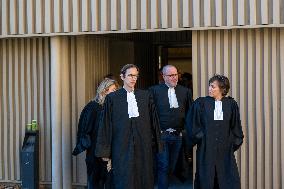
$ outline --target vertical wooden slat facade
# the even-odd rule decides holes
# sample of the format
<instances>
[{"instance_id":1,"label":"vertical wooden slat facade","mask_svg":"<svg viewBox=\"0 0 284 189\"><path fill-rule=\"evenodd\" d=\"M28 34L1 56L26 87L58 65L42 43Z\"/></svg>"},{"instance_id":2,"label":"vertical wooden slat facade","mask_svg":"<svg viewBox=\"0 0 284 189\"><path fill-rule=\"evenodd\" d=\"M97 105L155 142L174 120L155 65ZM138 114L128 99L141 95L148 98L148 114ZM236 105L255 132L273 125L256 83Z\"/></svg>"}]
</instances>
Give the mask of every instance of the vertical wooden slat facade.
<instances>
[{"instance_id":1,"label":"vertical wooden slat facade","mask_svg":"<svg viewBox=\"0 0 284 189\"><path fill-rule=\"evenodd\" d=\"M233 0L229 1L221 0L133 0L71 0L62 0L58 1L48 0L27 0L23 1L9 0L2 0L0 3L1 11L0 16L1 20L0 25L0 37L4 37L25 34L29 36L35 34L48 35L54 33L70 33L101 32L106 33L114 31L124 31L129 30L135 31L140 30L153 31L156 29L175 29L179 28L190 29L202 28L223 27L227 28L234 26L241 27L267 25L273 27L283 27L284 21L284 14L283 12L284 0Z\"/></svg>"},{"instance_id":2,"label":"vertical wooden slat facade","mask_svg":"<svg viewBox=\"0 0 284 189\"><path fill-rule=\"evenodd\" d=\"M50 50L50 38L20 38L18 39L4 39L0 40L0 84L1 88L0 97L0 148L1 152L0 157L0 178L1 182L19 182L20 178L20 151L23 140L25 129L25 125L33 119L38 119L40 130L40 179L41 183L51 183L52 147L52 138L55 133L51 121L52 109L54 106L51 102L51 80L54 75L51 76L50 56L54 55ZM59 170L63 172L64 177L63 181L69 180L81 184L86 183L86 175L82 174L85 165L84 160L84 156L72 159L70 155L72 149L75 145L78 119L81 111L86 102L94 97L96 87L101 78L109 72L108 53L108 40L89 36L80 37L65 37L65 43L62 44L62 52L67 59L61 59L62 68L60 72L61 84L62 97L59 99L62 104L62 118L60 115L60 124L56 126L65 134L59 137L62 142L61 159L64 159ZM67 169L70 173L70 178L66 178L67 172L63 171ZM64 187L69 184L63 183ZM73 176L70 170L73 169Z\"/></svg>"},{"instance_id":3,"label":"vertical wooden slat facade","mask_svg":"<svg viewBox=\"0 0 284 189\"><path fill-rule=\"evenodd\" d=\"M193 52L193 67L194 97L203 96L207 95L207 80L215 73L225 74L230 78L231 84L231 90L230 95L236 99L239 105L245 139L241 149L236 153L238 157L238 165L241 177L242 189L275 188L283 188L283 153L283 143L284 139L283 134L283 97L283 77L284 57L283 53L284 33L284 29L270 28L263 29L235 29L224 32L223 35L219 36L219 31L193 31L193 38L192 42ZM211 53L207 53L209 48L217 49L219 45L227 47L219 51L221 57L233 61L224 61L223 68L218 70L218 64L216 56L217 51ZM205 53L208 57L204 58Z\"/></svg>"},{"instance_id":4,"label":"vertical wooden slat facade","mask_svg":"<svg viewBox=\"0 0 284 189\"><path fill-rule=\"evenodd\" d=\"M45 120L50 119L45 113L46 110L43 106L43 104L50 104L49 99L44 99L43 96L50 96L48 92L50 86L43 83L44 80L49 79L49 73L42 74L44 69L49 66L49 61L44 60L44 57L49 54L49 46L44 45L48 42L48 38L35 39L4 39L0 41L1 57L0 63L1 71L1 122L1 149L2 154L0 160L1 162L0 173L2 181L16 180L20 180L20 170L19 161L21 145L23 141L25 126L32 119L36 119L40 121L40 126L42 129L42 136L47 136L45 131L48 126ZM43 148L41 148L41 158L48 158L50 151L47 151ZM47 167L44 172L48 171L49 167ZM43 143L47 141L41 140ZM45 175L42 171L41 175Z\"/></svg>"}]
</instances>

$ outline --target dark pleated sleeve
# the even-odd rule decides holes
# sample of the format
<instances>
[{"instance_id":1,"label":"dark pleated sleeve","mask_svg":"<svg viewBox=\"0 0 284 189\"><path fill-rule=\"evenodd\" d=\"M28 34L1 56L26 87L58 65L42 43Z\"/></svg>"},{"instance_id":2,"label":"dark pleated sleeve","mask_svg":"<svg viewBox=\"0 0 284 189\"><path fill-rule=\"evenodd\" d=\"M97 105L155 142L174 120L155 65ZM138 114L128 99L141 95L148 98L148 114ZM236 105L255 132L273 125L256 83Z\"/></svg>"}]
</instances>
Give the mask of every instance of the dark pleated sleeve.
<instances>
[{"instance_id":1,"label":"dark pleated sleeve","mask_svg":"<svg viewBox=\"0 0 284 189\"><path fill-rule=\"evenodd\" d=\"M237 102L234 100L233 99L232 112L231 127L233 142L233 147L234 151L238 150L241 145L242 145L244 136L243 133L241 123L239 109Z\"/></svg>"},{"instance_id":2,"label":"dark pleated sleeve","mask_svg":"<svg viewBox=\"0 0 284 189\"><path fill-rule=\"evenodd\" d=\"M95 124L96 114L97 113L95 107L96 107L96 103L95 101L91 101L84 107L80 115L78 126L76 147L74 149L72 153L72 155L77 155L89 148L90 148L91 144L91 136L92 128L95 126L92 124Z\"/></svg>"},{"instance_id":3,"label":"dark pleated sleeve","mask_svg":"<svg viewBox=\"0 0 284 189\"><path fill-rule=\"evenodd\" d=\"M112 102L110 97L108 96L106 96L105 102L103 108L100 118L99 126L98 131L96 147L95 153L97 157L103 157L108 158L111 156L111 152L112 132Z\"/></svg>"},{"instance_id":4,"label":"dark pleated sleeve","mask_svg":"<svg viewBox=\"0 0 284 189\"><path fill-rule=\"evenodd\" d=\"M191 107L191 106L193 102L192 92L189 88L187 94L187 99L188 99L187 101L188 103L186 108L186 112L188 112Z\"/></svg>"},{"instance_id":5,"label":"dark pleated sleeve","mask_svg":"<svg viewBox=\"0 0 284 189\"><path fill-rule=\"evenodd\" d=\"M188 135L188 141L189 147L192 147L197 144L202 140L204 133L203 134L203 129L201 121L202 117L201 112L201 106L200 99L196 99L198 100L194 101L190 109L187 114L185 128L186 126L186 131Z\"/></svg>"},{"instance_id":6,"label":"dark pleated sleeve","mask_svg":"<svg viewBox=\"0 0 284 189\"><path fill-rule=\"evenodd\" d=\"M157 111L155 105L152 93L150 93L149 106L151 122L153 136L153 140L155 147L155 148L158 153L163 151L163 146L161 142L161 133L159 120Z\"/></svg>"}]
</instances>

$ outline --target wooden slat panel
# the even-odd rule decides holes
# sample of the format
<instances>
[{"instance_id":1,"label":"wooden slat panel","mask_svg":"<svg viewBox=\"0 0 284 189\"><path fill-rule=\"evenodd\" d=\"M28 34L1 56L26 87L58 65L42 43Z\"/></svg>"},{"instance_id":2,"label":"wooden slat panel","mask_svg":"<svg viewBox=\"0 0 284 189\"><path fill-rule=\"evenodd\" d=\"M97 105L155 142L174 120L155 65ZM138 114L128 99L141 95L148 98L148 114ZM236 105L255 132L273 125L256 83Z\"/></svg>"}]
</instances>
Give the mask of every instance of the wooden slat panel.
<instances>
[{"instance_id":1,"label":"wooden slat panel","mask_svg":"<svg viewBox=\"0 0 284 189\"><path fill-rule=\"evenodd\" d=\"M3 152L4 150L4 142L3 140L4 136L3 132L4 124L4 118L3 113L4 115L3 104L3 82L2 77L4 61L6 61L1 57L3 57L3 53L2 48L3 50L3 45L2 41L4 40L0 40L0 74L1 72L0 79L1 79L0 84L0 151ZM4 178L4 153L1 153L0 156L0 179L3 180Z\"/></svg>"},{"instance_id":2,"label":"wooden slat panel","mask_svg":"<svg viewBox=\"0 0 284 189\"><path fill-rule=\"evenodd\" d=\"M14 138L17 139L15 142L14 148L15 152L15 159L14 157L15 165L15 180L19 180L20 178L20 158L18 154L20 154L21 145L22 143L21 139L22 133L20 132L23 126L22 126L20 118L20 89L19 91L20 85L20 77L19 73L20 69L19 58L19 49L18 51L19 45L17 38L16 40L13 40L13 44L14 50L13 48L14 54L14 79L15 83L14 92L14 114L15 112L14 119L14 124L13 122L15 129L14 134Z\"/></svg>"},{"instance_id":3,"label":"wooden slat panel","mask_svg":"<svg viewBox=\"0 0 284 189\"><path fill-rule=\"evenodd\" d=\"M100 8L99 2L101 1L97 0L91 0L91 21L92 25L91 27L91 31L98 31L100 27L100 10L99 6ZM117 0L113 0L111 1L115 1Z\"/></svg>"},{"instance_id":4,"label":"wooden slat panel","mask_svg":"<svg viewBox=\"0 0 284 189\"><path fill-rule=\"evenodd\" d=\"M227 1L227 25L230 26L237 25L237 21L238 17L237 11L238 3L237 5L238 1L236 0L230 0L232 1Z\"/></svg>"},{"instance_id":5,"label":"wooden slat panel","mask_svg":"<svg viewBox=\"0 0 284 189\"><path fill-rule=\"evenodd\" d=\"M271 104L271 82L270 84L271 78L271 30L269 29L264 29L264 49L263 53L264 59L264 84L263 82L264 88L264 92L263 90L264 96L263 102L264 104L264 111L265 137L264 139L265 141L265 188L272 188L273 177L272 176L272 123L272 117L271 111L272 113Z\"/></svg>"},{"instance_id":6,"label":"wooden slat panel","mask_svg":"<svg viewBox=\"0 0 284 189\"><path fill-rule=\"evenodd\" d=\"M224 25L224 18L222 17L226 16L224 14L226 11L227 7L224 6L225 2L222 0L215 0L215 4L216 16L216 26L220 26Z\"/></svg>"},{"instance_id":7,"label":"wooden slat panel","mask_svg":"<svg viewBox=\"0 0 284 189\"><path fill-rule=\"evenodd\" d=\"M284 22L284 11L280 11L280 23L283 24ZM284 1L282 0L281 1L280 6L280 10L284 10Z\"/></svg>"},{"instance_id":8,"label":"wooden slat panel","mask_svg":"<svg viewBox=\"0 0 284 189\"><path fill-rule=\"evenodd\" d=\"M207 73L209 77L209 78L213 76L216 72L216 68L215 49L215 32L211 31L206 31L208 32L208 36L207 41L208 51L207 56L208 54L208 60L206 60L208 63L208 73Z\"/></svg>"},{"instance_id":9,"label":"wooden slat panel","mask_svg":"<svg viewBox=\"0 0 284 189\"><path fill-rule=\"evenodd\" d=\"M36 26L35 33L43 33L43 23L44 23L43 21L44 17L43 12L44 14L43 6L43 2L44 4L43 0L36 0L35 4L35 8L36 14L35 12L36 18Z\"/></svg>"},{"instance_id":10,"label":"wooden slat panel","mask_svg":"<svg viewBox=\"0 0 284 189\"><path fill-rule=\"evenodd\" d=\"M8 5L6 0L4 0L3 2L2 0L1 6L2 10L1 8L1 20L2 18L1 22L2 26L1 24L1 35L5 35L4 36L8 34L9 34L9 29L8 25L9 21L8 17L9 19L8 10Z\"/></svg>"},{"instance_id":11,"label":"wooden slat panel","mask_svg":"<svg viewBox=\"0 0 284 189\"><path fill-rule=\"evenodd\" d=\"M199 0L193 0L193 23L194 27L200 27L201 25L200 23L202 18L201 18L200 14L201 15L200 11L201 7L200 2Z\"/></svg>"},{"instance_id":12,"label":"wooden slat panel","mask_svg":"<svg viewBox=\"0 0 284 189\"><path fill-rule=\"evenodd\" d=\"M38 78L37 65L37 39L35 38L33 38L31 42L32 42L32 57L31 64L32 62L31 69L31 87L32 87L31 91L31 95L32 99L31 98L32 108L32 119L38 120L38 97L37 90L38 92L37 82Z\"/></svg>"},{"instance_id":13,"label":"wooden slat panel","mask_svg":"<svg viewBox=\"0 0 284 189\"><path fill-rule=\"evenodd\" d=\"M249 1L250 5L250 16L249 14L250 18L250 25L256 25L257 23L257 4L258 0L251 0Z\"/></svg>"},{"instance_id":14,"label":"wooden slat panel","mask_svg":"<svg viewBox=\"0 0 284 189\"><path fill-rule=\"evenodd\" d=\"M149 0L141 0L141 28L142 30L148 28L149 28L149 22L150 24L149 20L151 19L150 12L150 5Z\"/></svg>"},{"instance_id":15,"label":"wooden slat panel","mask_svg":"<svg viewBox=\"0 0 284 189\"><path fill-rule=\"evenodd\" d=\"M163 0L165 1L161 1L161 27L164 28L168 28L169 24L168 22L169 20L169 16L170 18L169 13L170 12L169 9L171 7L168 7L169 2L168 1L170 0Z\"/></svg>"},{"instance_id":16,"label":"wooden slat panel","mask_svg":"<svg viewBox=\"0 0 284 189\"><path fill-rule=\"evenodd\" d=\"M248 42L247 51L248 61L247 59L248 69L248 79L247 77L248 85L248 94L252 94L248 96L248 111L247 109L248 115L248 132L249 144L248 149L250 153L248 154L249 156L248 163L249 161L248 170L248 175L249 181L248 188L255 189L256 187L256 130L254 126L256 125L256 120L255 113L256 103L255 105L256 99L255 86L256 86L255 82L256 74L256 63L255 58L256 60L255 53L256 55L255 48L255 31L253 30L248 30L247 33L248 34L247 41Z\"/></svg>"},{"instance_id":17,"label":"wooden slat panel","mask_svg":"<svg viewBox=\"0 0 284 189\"><path fill-rule=\"evenodd\" d=\"M4 146L3 150L4 154L3 153L4 174L3 176L4 180L8 180L9 178L9 173L8 150L7 148L8 144L7 145L8 138L8 113L7 115L8 109L8 105L7 103L8 99L7 86L8 88L7 79L8 79L7 72L8 74L7 67L7 61L8 63L7 54L7 40L4 40L2 44L3 45L2 48L3 65L2 70L2 78L1 80L3 89L5 89L6 90L2 90L2 95L3 101L2 100L3 119L3 137L2 135L3 141L3 146Z\"/></svg>"},{"instance_id":18,"label":"wooden slat panel","mask_svg":"<svg viewBox=\"0 0 284 189\"><path fill-rule=\"evenodd\" d=\"M192 27L193 25L193 1L191 0L183 0L182 7L183 8L182 11L183 16L182 19L183 27Z\"/></svg>"},{"instance_id":19,"label":"wooden slat panel","mask_svg":"<svg viewBox=\"0 0 284 189\"><path fill-rule=\"evenodd\" d=\"M82 1L81 10L82 8L81 14L82 12L82 31L90 31L90 4L89 0L86 0ZM107 12L107 10L103 10L106 12Z\"/></svg>"},{"instance_id":20,"label":"wooden slat panel","mask_svg":"<svg viewBox=\"0 0 284 189\"><path fill-rule=\"evenodd\" d=\"M45 33L49 33L53 32L52 19L52 12L53 14L51 7L51 1L53 0L45 0L45 4L44 5L45 9L44 14L44 31Z\"/></svg>"},{"instance_id":21,"label":"wooden slat panel","mask_svg":"<svg viewBox=\"0 0 284 189\"><path fill-rule=\"evenodd\" d=\"M215 55L216 65L216 70L215 72L220 74L224 74L224 70L223 53L224 52L223 47L224 43L223 38L223 31L219 31L221 30L215 32L216 38L214 42L215 46L215 53L216 51ZM217 40L220 43L216 43Z\"/></svg>"},{"instance_id":22,"label":"wooden slat panel","mask_svg":"<svg viewBox=\"0 0 284 189\"><path fill-rule=\"evenodd\" d=\"M7 127L8 142L8 146L7 144L8 150L8 158L9 158L7 163L9 164L9 173L8 178L12 180L15 180L14 176L15 174L15 167L13 159L14 159L14 135L13 137L14 131L14 126L13 122L14 118L13 116L14 108L14 98L13 100L14 93L13 95L14 92L13 87L14 89L13 70L13 58L12 52L13 54L12 47L12 40L10 39L8 39L7 44L8 45L7 50L8 59L7 60L8 63L7 68L8 79L7 86L8 95L7 102L8 120L7 124L8 128Z\"/></svg>"},{"instance_id":23,"label":"wooden slat panel","mask_svg":"<svg viewBox=\"0 0 284 189\"><path fill-rule=\"evenodd\" d=\"M284 55L282 52L284 52L284 28L280 29L280 37L279 52L281 52L280 54L280 70L281 74L280 75L281 93L280 97L281 99L281 109L280 107L281 113L281 127L280 131L281 139L280 143L281 149L281 168L280 166L281 172L281 188L284 188L284 150L284 126L283 128L284 122L284 73Z\"/></svg>"},{"instance_id":24,"label":"wooden slat panel","mask_svg":"<svg viewBox=\"0 0 284 189\"><path fill-rule=\"evenodd\" d=\"M27 13L27 33L31 34L35 32L35 19L34 12L35 14L34 10L35 11L34 7L35 5L35 1L33 0L25 0L27 1L26 5Z\"/></svg>"},{"instance_id":25,"label":"wooden slat panel","mask_svg":"<svg viewBox=\"0 0 284 189\"><path fill-rule=\"evenodd\" d=\"M50 163L52 158L51 157L51 142L52 144L51 137L51 130L52 132L51 125L51 112L50 95L49 97L50 91L50 87L46 87L49 86L50 86L50 59L49 55L50 45L50 40L47 38L45 38L44 45L44 68L45 72L44 76L45 84L45 106L46 114L45 123L47 123L43 126L46 128L46 134L45 132L46 139L45 143L46 159L45 166L47 167L46 170L46 176L44 180L45 181L51 181L51 168Z\"/></svg>"},{"instance_id":26,"label":"wooden slat panel","mask_svg":"<svg viewBox=\"0 0 284 189\"><path fill-rule=\"evenodd\" d=\"M18 32L18 18L17 1L15 0L10 0L9 3L10 3L9 6L9 11L10 15L9 16L10 34L17 34Z\"/></svg>"},{"instance_id":27,"label":"wooden slat panel","mask_svg":"<svg viewBox=\"0 0 284 189\"><path fill-rule=\"evenodd\" d=\"M272 11L273 9L273 24L280 24L281 15L280 14L281 8L280 10L281 6L281 0L273 0L272 7L273 5Z\"/></svg>"},{"instance_id":28,"label":"wooden slat panel","mask_svg":"<svg viewBox=\"0 0 284 189\"><path fill-rule=\"evenodd\" d=\"M242 188L244 188L248 189L249 178L248 171L248 152L247 154L248 148L248 133L247 131L248 127L247 106L248 101L247 98L247 79L248 75L247 64L248 64L247 59L247 40L246 36L247 36L246 30L240 30L240 38L239 53L240 51L239 58L240 56L239 61L237 63L240 68L239 75L237 75L237 79L239 83L240 105L239 104L240 110L240 115L242 118L242 127L244 135L244 141L242 145L242 147L240 151L241 152L240 161L241 162L240 166L240 170L242 173L241 177L242 181Z\"/></svg>"},{"instance_id":29,"label":"wooden slat panel","mask_svg":"<svg viewBox=\"0 0 284 189\"><path fill-rule=\"evenodd\" d=\"M270 22L270 17L269 17L271 13L269 11L270 0L260 0L261 2L261 23L264 24L269 24Z\"/></svg>"},{"instance_id":30,"label":"wooden slat panel","mask_svg":"<svg viewBox=\"0 0 284 189\"><path fill-rule=\"evenodd\" d=\"M25 48L25 41L26 40L22 39L19 41L20 55L20 67L21 73L20 71L21 86L19 90L21 97L20 102L21 100L21 109L18 110L21 112L21 119L22 119L21 123L20 140L22 145L23 139L24 141L25 127L28 122L27 117L27 86L26 71L27 66L25 62L26 53Z\"/></svg>"},{"instance_id":31,"label":"wooden slat panel","mask_svg":"<svg viewBox=\"0 0 284 189\"><path fill-rule=\"evenodd\" d=\"M62 11L63 13L62 6L62 0L56 0L58 1L53 1L54 18L53 25L54 23L54 30L55 34L57 32L62 32L63 27L62 26Z\"/></svg>"},{"instance_id":32,"label":"wooden slat panel","mask_svg":"<svg viewBox=\"0 0 284 189\"><path fill-rule=\"evenodd\" d=\"M194 31L192 33L192 60L194 63L193 62L192 67L193 73L199 73L199 69L197 68L200 66L199 59L200 61L199 52L200 52L199 50L200 46L199 48L200 43L199 38L199 32L195 31ZM198 74L193 74L193 85L197 85L193 88L196 90L193 90L193 98L196 99L200 93L200 87L196 87L199 86L200 86L200 80L197 75Z\"/></svg>"},{"instance_id":33,"label":"wooden slat panel","mask_svg":"<svg viewBox=\"0 0 284 189\"><path fill-rule=\"evenodd\" d=\"M141 22L140 24L141 17L140 4L140 0L131 0L130 3L130 10L131 20L130 18L131 24L130 29L140 29Z\"/></svg>"},{"instance_id":34,"label":"wooden slat panel","mask_svg":"<svg viewBox=\"0 0 284 189\"><path fill-rule=\"evenodd\" d=\"M172 4L169 5L171 9L171 18L169 18L170 27L173 28L178 28L182 26L182 18L181 20L182 7L181 9L182 1L180 0L172 0Z\"/></svg>"},{"instance_id":35,"label":"wooden slat panel","mask_svg":"<svg viewBox=\"0 0 284 189\"><path fill-rule=\"evenodd\" d=\"M72 31L71 28L71 1L69 0L63 0L62 4L63 8L63 32L68 32ZM88 7L91 8L91 6Z\"/></svg>"},{"instance_id":36,"label":"wooden slat panel","mask_svg":"<svg viewBox=\"0 0 284 189\"><path fill-rule=\"evenodd\" d=\"M128 29L129 29L130 22L129 11L130 11L129 6L128 0L121 0L121 30L124 31Z\"/></svg>"},{"instance_id":37,"label":"wooden slat panel","mask_svg":"<svg viewBox=\"0 0 284 189\"><path fill-rule=\"evenodd\" d=\"M23 34L26 33L26 15L25 0L21 0L23 1L18 1L18 15L19 19L18 17L18 22L19 34Z\"/></svg>"},{"instance_id":38,"label":"wooden slat panel","mask_svg":"<svg viewBox=\"0 0 284 189\"><path fill-rule=\"evenodd\" d=\"M70 66L71 78L71 82L73 85L73 87L71 87L71 101L72 103L71 108L72 110L71 115L71 119L72 125L76 125L75 127L72 127L72 145L73 147L76 145L77 124L77 119L76 119L78 115L77 110L77 102L76 104L77 97L76 90L77 86L76 79L76 67L77 69L76 62L76 58L77 60L76 53L76 47L77 49L76 43L76 39L77 38L73 37L71 39L70 45L71 43L70 49L71 53L70 54ZM72 167L73 172L72 177L73 181L76 181L77 179L78 168L77 167L77 158L73 157L72 160Z\"/></svg>"},{"instance_id":39,"label":"wooden slat panel","mask_svg":"<svg viewBox=\"0 0 284 189\"><path fill-rule=\"evenodd\" d=\"M43 66L44 62L44 58L43 53L45 53L43 49L43 41L42 39L38 39L38 43L37 50L38 48L37 56L38 56L37 60L38 66L38 76L39 74L38 83L38 99L39 97L38 106L39 111L38 118L38 127L41 132L39 133L40 135L40 139L39 144L40 148L39 155L40 160L39 165L40 166L39 171L40 180L45 180L46 174L46 170L47 168L45 164L46 160L45 154L45 143L46 137L45 139L46 130L46 126L44 117L46 114L44 106L44 95L45 97L44 90L44 71L45 71Z\"/></svg>"},{"instance_id":40,"label":"wooden slat panel","mask_svg":"<svg viewBox=\"0 0 284 189\"><path fill-rule=\"evenodd\" d=\"M201 35L200 40L200 48L204 49L200 55L200 67L201 71L200 71L202 75L204 75L205 76L201 78L201 94L202 96L206 96L207 94L208 81L207 77L208 73L208 63L207 65L208 57L208 31L201 31L200 34Z\"/></svg>"},{"instance_id":41,"label":"wooden slat panel","mask_svg":"<svg viewBox=\"0 0 284 189\"><path fill-rule=\"evenodd\" d=\"M120 28L120 16L119 1L117 0L111 0L111 7L110 5L111 9L111 30L119 30Z\"/></svg>"},{"instance_id":42,"label":"wooden slat panel","mask_svg":"<svg viewBox=\"0 0 284 189\"><path fill-rule=\"evenodd\" d=\"M204 0L204 7L201 7L201 9L204 9L204 26L212 26L213 12L213 8L211 2L213 1L209 0Z\"/></svg>"},{"instance_id":43,"label":"wooden slat panel","mask_svg":"<svg viewBox=\"0 0 284 189\"><path fill-rule=\"evenodd\" d=\"M161 2L158 0L151 0L151 28L161 28L162 26L161 15L162 17Z\"/></svg>"},{"instance_id":44,"label":"wooden slat panel","mask_svg":"<svg viewBox=\"0 0 284 189\"><path fill-rule=\"evenodd\" d=\"M263 117L264 113L263 106L263 78L264 80L263 73L263 61L264 63L263 56L263 30L258 29L257 31L256 29L256 60L257 64L256 65L256 123L257 127L256 136L256 142L257 160L256 165L257 169L256 174L257 188L261 188L264 187L265 180L264 173L264 128Z\"/></svg>"},{"instance_id":45,"label":"wooden slat panel","mask_svg":"<svg viewBox=\"0 0 284 189\"><path fill-rule=\"evenodd\" d=\"M104 31L108 31L110 28L110 5L109 0L105 0L101 1L101 30Z\"/></svg>"},{"instance_id":46,"label":"wooden slat panel","mask_svg":"<svg viewBox=\"0 0 284 189\"><path fill-rule=\"evenodd\" d=\"M81 31L80 25L81 27L80 11L80 2L77 0L72 0L72 26L73 26L72 30L73 32L77 32Z\"/></svg>"},{"instance_id":47,"label":"wooden slat panel","mask_svg":"<svg viewBox=\"0 0 284 189\"><path fill-rule=\"evenodd\" d=\"M272 95L272 103L271 101L272 107L272 121L273 125L272 130L272 147L273 155L272 159L273 165L273 178L272 182L273 184L273 188L281 188L281 182L280 178L281 172L280 167L281 163L280 158L280 149L281 151L280 144L281 139L280 132L280 126L281 128L280 119L280 110L281 106L280 101L280 92L281 86L279 78L280 78L280 56L279 52L280 54L279 38L280 38L278 29L272 29L272 34L271 32L272 38L272 45L271 51L272 49L272 56L271 54L272 59L271 63L272 68L271 69L272 74L271 83L271 90L273 90Z\"/></svg>"},{"instance_id":48,"label":"wooden slat panel","mask_svg":"<svg viewBox=\"0 0 284 189\"><path fill-rule=\"evenodd\" d=\"M231 82L231 74L232 76L231 72L232 68L231 70L231 64L226 63L228 62L231 62L232 59L231 54L231 49L230 47L232 46L231 41L232 43L231 30L225 30L224 33L224 75L226 75L230 80ZM229 95L231 95L231 91L230 89Z\"/></svg>"}]
</instances>

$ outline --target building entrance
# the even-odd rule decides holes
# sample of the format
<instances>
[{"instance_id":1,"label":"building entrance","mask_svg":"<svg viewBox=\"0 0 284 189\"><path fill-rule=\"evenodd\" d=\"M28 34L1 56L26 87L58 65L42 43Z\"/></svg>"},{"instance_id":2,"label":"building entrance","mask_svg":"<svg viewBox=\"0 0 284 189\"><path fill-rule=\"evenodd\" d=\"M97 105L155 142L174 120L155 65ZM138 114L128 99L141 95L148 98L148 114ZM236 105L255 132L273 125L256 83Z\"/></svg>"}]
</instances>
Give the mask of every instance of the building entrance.
<instances>
[{"instance_id":1,"label":"building entrance","mask_svg":"<svg viewBox=\"0 0 284 189\"><path fill-rule=\"evenodd\" d=\"M147 89L151 86L162 82L161 68L165 65L170 64L177 67L179 74L179 84L192 89L192 59L191 36L191 31L180 31L178 32L163 32L143 33L113 34L107 35L110 39L109 56L111 72L119 79L119 70L124 64L133 63L139 66L140 70L137 86L138 88ZM186 154L182 166L183 169L170 176L170 189L192 188L192 151L185 149ZM187 146L183 147L187 149Z\"/></svg>"}]
</instances>

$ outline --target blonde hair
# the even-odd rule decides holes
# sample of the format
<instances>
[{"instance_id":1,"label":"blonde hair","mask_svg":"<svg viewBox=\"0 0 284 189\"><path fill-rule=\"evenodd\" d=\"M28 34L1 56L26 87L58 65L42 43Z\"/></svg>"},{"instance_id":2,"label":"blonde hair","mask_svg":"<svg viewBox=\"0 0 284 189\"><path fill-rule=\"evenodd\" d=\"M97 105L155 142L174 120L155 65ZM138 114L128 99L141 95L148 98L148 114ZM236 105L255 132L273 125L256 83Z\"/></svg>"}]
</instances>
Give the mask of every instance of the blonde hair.
<instances>
[{"instance_id":1,"label":"blonde hair","mask_svg":"<svg viewBox=\"0 0 284 189\"><path fill-rule=\"evenodd\" d=\"M110 86L115 85L117 89L118 87L118 83L114 80L107 78L103 80L99 85L96 92L97 92L95 99L95 101L101 105L103 104L106 96L106 92L107 92Z\"/></svg>"}]
</instances>

